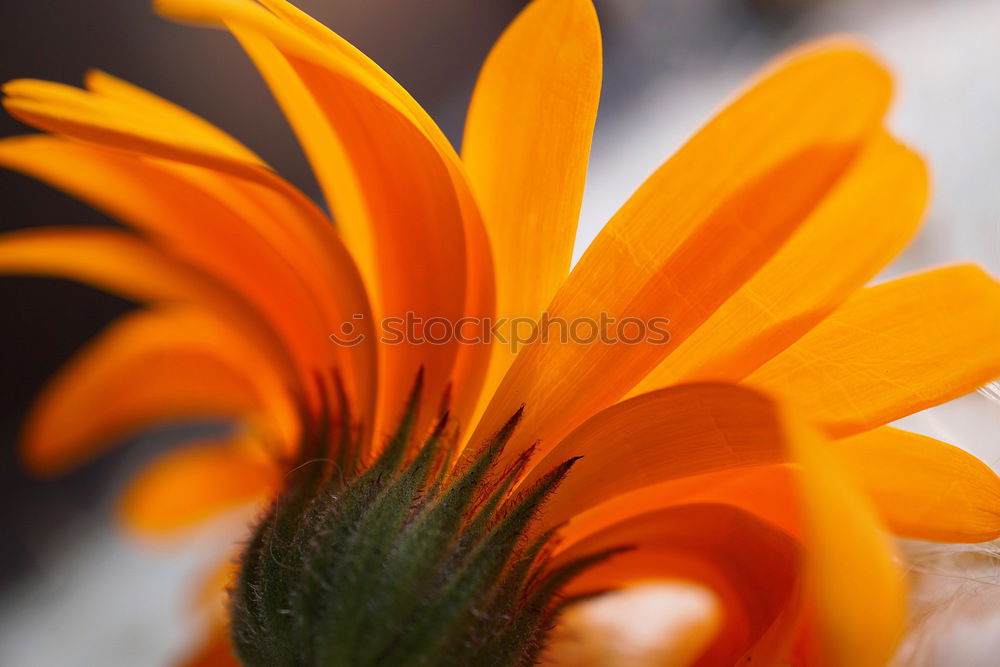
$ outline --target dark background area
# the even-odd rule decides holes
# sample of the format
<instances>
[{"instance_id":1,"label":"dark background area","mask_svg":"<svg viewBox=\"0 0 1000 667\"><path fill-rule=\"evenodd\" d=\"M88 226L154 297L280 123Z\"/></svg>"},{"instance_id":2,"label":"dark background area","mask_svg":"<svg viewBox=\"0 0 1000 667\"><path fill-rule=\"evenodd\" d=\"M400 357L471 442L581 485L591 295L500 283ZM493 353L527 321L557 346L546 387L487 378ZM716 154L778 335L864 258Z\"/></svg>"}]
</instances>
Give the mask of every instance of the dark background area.
<instances>
[{"instance_id":1,"label":"dark background area","mask_svg":"<svg viewBox=\"0 0 1000 667\"><path fill-rule=\"evenodd\" d=\"M173 24L154 15L147 0L4 0L0 5L0 81L28 77L79 84L86 69L94 66L154 91L206 117L244 141L293 182L315 197L317 189L290 131L255 71L231 38L222 32ZM54 279L1 277L0 302L3 315L0 350L0 523L7 533L0 547L0 585L24 574L62 530L89 514L107 491L101 482L116 468L121 452L108 454L70 474L54 480L36 480L23 471L16 454L17 432L31 401L46 380L87 340L132 304L81 285ZM298 4L362 48L413 93L456 142L460 136L463 113L478 69L494 39L525 2L518 0L370 0L361 2L310 0ZM606 51L603 115L628 101L644 80L660 71L724 57L728 46L742 39L779 32L793 24L800 3L757 0L598 0ZM106 225L114 223L73 199L25 177L0 170L0 231L43 225ZM0 137L32 131L0 113Z\"/></svg>"}]
</instances>

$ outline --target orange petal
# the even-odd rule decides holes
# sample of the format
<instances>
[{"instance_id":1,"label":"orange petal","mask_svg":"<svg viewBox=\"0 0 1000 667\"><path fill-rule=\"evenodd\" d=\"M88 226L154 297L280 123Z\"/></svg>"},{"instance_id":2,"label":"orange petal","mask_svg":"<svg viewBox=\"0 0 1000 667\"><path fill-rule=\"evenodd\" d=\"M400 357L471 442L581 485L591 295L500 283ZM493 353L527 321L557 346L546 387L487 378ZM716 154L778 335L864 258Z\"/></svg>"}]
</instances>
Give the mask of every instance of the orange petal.
<instances>
[{"instance_id":1,"label":"orange petal","mask_svg":"<svg viewBox=\"0 0 1000 667\"><path fill-rule=\"evenodd\" d=\"M872 506L857 487L829 444L810 431L795 425L790 442L801 465L800 486L805 518L808 567L807 596L811 603L809 610L815 613L815 629L810 649L817 664L839 667L881 667L888 664L903 633L907 610L905 585L902 574L895 564L893 551Z\"/></svg>"},{"instance_id":2,"label":"orange petal","mask_svg":"<svg viewBox=\"0 0 1000 667\"><path fill-rule=\"evenodd\" d=\"M160 122L169 124L184 133L196 136L213 146L218 153L230 155L234 160L241 159L249 163L261 163L260 158L254 155L249 149L234 138L209 122L184 108L133 84L99 70L93 69L87 72L85 78L85 88L93 93L93 98L101 98L111 100L135 111L144 121L144 127L148 128L156 124L149 121L152 116Z\"/></svg>"},{"instance_id":3,"label":"orange petal","mask_svg":"<svg viewBox=\"0 0 1000 667\"><path fill-rule=\"evenodd\" d=\"M204 169L174 166L171 170L203 191L211 193L279 254L284 276L297 279L303 288L303 295L313 300L322 318L324 334L336 334L355 343L331 345L325 336L323 345L330 347L355 415L370 430L375 409L377 370L375 328L367 293L355 263L329 221L316 210L312 216L296 198L297 190L291 189L287 192L265 187ZM269 271L266 276L271 280L275 274ZM181 238L176 238L177 245L184 243ZM307 298L299 302L308 307Z\"/></svg>"},{"instance_id":4,"label":"orange petal","mask_svg":"<svg viewBox=\"0 0 1000 667\"><path fill-rule=\"evenodd\" d=\"M232 645L229 639L227 628L221 626L212 629L209 634L191 653L178 663L179 667L242 667L242 663L235 657Z\"/></svg>"},{"instance_id":5,"label":"orange petal","mask_svg":"<svg viewBox=\"0 0 1000 667\"><path fill-rule=\"evenodd\" d=\"M202 579L197 588L193 606L194 611L201 613L207 613L213 621L223 625L227 620L228 610L228 590L235 583L240 567L240 551L235 551L209 569ZM237 452L236 457L245 458L249 452Z\"/></svg>"},{"instance_id":6,"label":"orange petal","mask_svg":"<svg viewBox=\"0 0 1000 667\"><path fill-rule=\"evenodd\" d=\"M715 384L694 384L678 386L639 396L606 409L586 421L533 466L522 484L529 486L560 463L574 456L582 456L548 504L539 524L539 529L546 529L607 500L639 488L671 480L730 468L751 466L787 460L781 432L782 427L771 401L757 393L735 385Z\"/></svg>"},{"instance_id":7,"label":"orange petal","mask_svg":"<svg viewBox=\"0 0 1000 667\"><path fill-rule=\"evenodd\" d=\"M262 168L259 175L249 180L261 182L255 185L228 177L225 170L178 170L181 174L194 181L240 212L248 225L271 243L309 279L317 280L309 270L326 271L325 282L316 282L316 286L325 286L332 282L340 286L339 298L358 296L354 292L364 293L356 269L328 218L296 188L268 170ZM242 155L249 164L257 160L246 147L220 129L189 111L134 85L97 70L90 70L85 79L92 98L108 100L124 105L138 113L144 127L205 138L215 145L220 153L230 153L235 160ZM44 151L42 138L14 140L10 143L34 141L29 150ZM367 302L363 300L348 314L368 314ZM139 151L142 155L168 157L155 151ZM252 203L239 206L236 199L241 196ZM35 85L60 86L46 82L35 82ZM70 92L79 95L85 93L69 88ZM11 146L4 151L5 156L10 155ZM50 154L42 157L57 157Z\"/></svg>"},{"instance_id":8,"label":"orange petal","mask_svg":"<svg viewBox=\"0 0 1000 667\"><path fill-rule=\"evenodd\" d=\"M452 145L432 118L408 92L376 63L343 38L285 0L261 0L261 4L281 19L286 25L255 19L245 11L248 3L193 0L195 9L189 19L212 22L212 17L229 17L226 24L243 41L250 31L234 27L245 23L266 36L292 61L296 58L313 63L323 69L339 70L355 80L371 94L397 109L427 136L448 168L462 212L467 258L466 314L475 317L493 315L495 301L493 267L488 239L479 212L463 172L463 167ZM462 424L476 399L488 359L488 347L476 345L465 345L459 350L453 384L465 388L456 398L452 412ZM329 129L320 128L313 120L300 130L300 138L307 149L336 150L336 146L321 137L329 134ZM299 86L287 76L264 74L279 98ZM308 113L315 114L317 107L299 92L285 104L286 115L292 116L305 106L313 107ZM161 0L161 8L182 13L193 11L190 0ZM328 195L339 201L344 199L344 181L332 180ZM314 169L320 171L331 166L330 160L312 159ZM258 57L259 53L251 53L260 68L275 62L263 63ZM348 207L347 215L338 214L338 219L357 217ZM307 73L299 71L305 84L310 80ZM321 172L319 181L327 183Z\"/></svg>"},{"instance_id":9,"label":"orange petal","mask_svg":"<svg viewBox=\"0 0 1000 667\"><path fill-rule=\"evenodd\" d=\"M328 319L334 324L349 322L369 339L373 338L370 308L364 286L354 263L328 218L297 189L262 166L256 175L246 176L251 182L230 177L225 170L178 170L181 175L215 196L240 215L246 223L278 250L310 284L311 290L328 312ZM234 160L242 159L249 165L259 161L245 146L215 126L187 110L134 85L100 71L93 70L87 73L86 85L95 95L123 104L139 113L143 128L175 129L181 136L192 135L212 144L219 153L229 154ZM352 384L358 384L357 393L366 404L361 413L371 414L374 387L368 386L375 373L373 344L356 345L341 360L341 370L351 394ZM56 156L48 155L48 162L60 162ZM331 284L339 286L335 294L328 288ZM154 150L149 154L169 157Z\"/></svg>"},{"instance_id":10,"label":"orange petal","mask_svg":"<svg viewBox=\"0 0 1000 667\"><path fill-rule=\"evenodd\" d=\"M247 442L212 442L189 446L169 452L151 464L132 480L121 500L121 517L130 528L153 534L169 533L184 529L225 512L262 500L280 483L281 475L278 467L266 459Z\"/></svg>"},{"instance_id":11,"label":"orange petal","mask_svg":"<svg viewBox=\"0 0 1000 667\"><path fill-rule=\"evenodd\" d=\"M799 467L767 466L717 472L665 482L622 494L573 518L562 531L563 541L557 548L558 560L590 552L615 543L603 536L612 535L618 544L637 544L632 565L622 556L602 566L606 578L590 585L609 585L650 575L666 576L689 561L672 562L655 550L642 554L645 545L656 545L664 528L663 514L695 507L731 507L779 528L778 535L800 536L806 549L808 569L805 610L813 615L815 631L810 649L821 665L885 665L899 637L905 612L905 595L901 574L894 565L892 552L873 510L827 442L803 425L784 418L780 437ZM794 601L776 602L775 619L781 621L756 648L755 660L775 661L787 650L788 630L798 614ZM686 530L713 535L720 527L709 517L692 523ZM747 633L747 626L736 625L733 637L745 648L755 635ZM752 545L748 539L724 552L730 559ZM729 602L737 610L746 590ZM628 541L617 534L629 525ZM589 573L577 585L586 585ZM718 659L705 664L724 664ZM766 580L757 575L757 585ZM725 664L734 662L727 654Z\"/></svg>"},{"instance_id":12,"label":"orange petal","mask_svg":"<svg viewBox=\"0 0 1000 667\"><path fill-rule=\"evenodd\" d=\"M809 330L870 279L901 250L916 229L927 199L927 174L922 159L884 133L871 142L843 178L777 254L629 394L633 395L675 383L712 380L737 382Z\"/></svg>"},{"instance_id":13,"label":"orange petal","mask_svg":"<svg viewBox=\"0 0 1000 667\"><path fill-rule=\"evenodd\" d=\"M561 533L564 544L568 546L588 535L612 526L623 518L680 505L708 503L736 506L801 541L803 537L802 517L797 503L795 483L796 466L789 464L775 464L723 470L673 479L623 492L572 517Z\"/></svg>"},{"instance_id":14,"label":"orange petal","mask_svg":"<svg viewBox=\"0 0 1000 667\"><path fill-rule=\"evenodd\" d=\"M891 532L905 538L967 543L997 539L1000 520L995 508L1000 504L1000 479L984 464L963 450L934 439L885 427L831 443L850 475ZM613 463L607 466L618 473L612 481L587 478L597 488L593 493L576 474L587 475L596 466L582 467L596 455L588 453L563 485L573 490L573 498L555 496L542 519L547 525L555 523L550 508L562 514L562 507L579 505L583 513L572 519L571 525L607 526L623 514L658 508L669 498L692 502L722 502L738 505L793 535L802 537L801 518L794 509L795 499L791 484L797 465L772 464L726 469L711 473L670 479L670 474L663 475L663 481L651 484L649 476L619 470ZM672 449L664 447L658 457L641 449L638 468L671 471ZM592 496L608 497L601 505L590 506ZM603 492L612 487L617 491L615 496ZM774 442L766 447L779 451L780 447ZM598 454L606 459L614 455Z\"/></svg>"},{"instance_id":15,"label":"orange petal","mask_svg":"<svg viewBox=\"0 0 1000 667\"><path fill-rule=\"evenodd\" d=\"M137 301L172 302L203 306L243 335L269 358L274 368L290 382L290 360L268 324L240 298L213 279L190 266L168 256L158 249L133 235L111 229L65 228L49 228L11 232L0 237L0 274L24 274L61 277L80 281Z\"/></svg>"},{"instance_id":16,"label":"orange petal","mask_svg":"<svg viewBox=\"0 0 1000 667\"><path fill-rule=\"evenodd\" d=\"M461 154L471 186L480 205L491 242L497 274L497 317L537 319L569 272L600 91L602 60L600 29L591 0L537 0L526 7L495 44L480 73L467 117ZM510 346L496 343L484 393L488 397L515 358Z\"/></svg>"},{"instance_id":17,"label":"orange petal","mask_svg":"<svg viewBox=\"0 0 1000 667\"><path fill-rule=\"evenodd\" d=\"M252 3L236 0L161 0L157 9L177 19L226 24L239 36L284 107L314 163L345 239L376 297L377 317L403 320L408 313L426 321L433 317L455 322L465 314L484 316L492 295L492 270L482 225L461 174L454 151L421 110L369 62L330 33L318 40L317 26L289 9L282 14L290 23ZM428 396L441 396L461 353L459 370L474 381L468 392L475 396L487 352L451 341L440 345L392 344L383 348L382 402L386 414L395 414L418 367L424 366Z\"/></svg>"},{"instance_id":18,"label":"orange petal","mask_svg":"<svg viewBox=\"0 0 1000 667\"><path fill-rule=\"evenodd\" d=\"M424 367L428 402L437 402L450 378L459 346L454 338L442 337L440 344L416 342L424 336L442 336L442 329L430 326L431 318L446 324L455 322L466 313L466 247L461 208L447 169L426 137L396 110L378 100L352 80L303 62L296 68L310 72L310 90L322 106L327 121L335 129L363 196L367 217L362 221L337 218L348 247L373 247L375 263L367 268L364 261L359 262L367 283L376 286L378 317L400 328L412 317L416 340L405 339L382 347L383 361L381 402L387 414L394 415L404 400L413 376ZM385 333L391 337L395 332L387 328ZM359 242L361 234L371 240ZM426 410L424 421L433 416Z\"/></svg>"},{"instance_id":19,"label":"orange petal","mask_svg":"<svg viewBox=\"0 0 1000 667\"><path fill-rule=\"evenodd\" d=\"M696 581L712 588L724 606L723 626L709 649L695 664L706 665L739 664L750 661L771 664L779 647L788 641L794 615L785 611L795 607L800 556L797 544L786 535L738 508L726 504L683 504L628 516L600 531L558 547L553 566L581 556L616 547L631 546L635 548L587 571L569 586L566 594L571 595L621 586L632 582L668 577Z\"/></svg>"},{"instance_id":20,"label":"orange petal","mask_svg":"<svg viewBox=\"0 0 1000 667\"><path fill-rule=\"evenodd\" d=\"M225 417L243 419L263 429L262 436L270 438L272 446L289 446L295 442L297 427L294 405L270 367L236 334L203 312L181 308L163 308L137 312L121 318L55 376L35 404L25 424L22 443L27 464L46 475L62 471L130 433L168 418Z\"/></svg>"},{"instance_id":21,"label":"orange petal","mask_svg":"<svg viewBox=\"0 0 1000 667\"><path fill-rule=\"evenodd\" d=\"M889 97L889 77L873 59L850 45L836 44L815 48L788 61L718 115L636 192L591 245L549 307L550 315L570 323L582 320L600 324L603 315L622 320L631 316L649 325L656 318L669 318L669 344L652 335L635 345L591 343L532 343L520 353L501 384L471 441L482 442L523 404L528 407L520 429L504 454L508 461L537 437L548 448L591 414L619 399L702 323L776 252L796 227L823 200L861 146L877 131Z\"/></svg>"},{"instance_id":22,"label":"orange petal","mask_svg":"<svg viewBox=\"0 0 1000 667\"><path fill-rule=\"evenodd\" d=\"M974 266L959 266L919 274L863 290L805 336L749 376L745 382L790 400L814 423L836 437L863 431L968 393L1000 376L1000 342L995 334L1000 324L1000 285Z\"/></svg>"},{"instance_id":23,"label":"orange petal","mask_svg":"<svg viewBox=\"0 0 1000 667\"><path fill-rule=\"evenodd\" d=\"M90 75L90 81L97 89L92 92L53 82L25 79L11 81L3 86L3 105L11 115L24 122L44 130L114 147L123 150L197 164L255 180L266 180L262 173L268 170L262 161L245 147L196 117L144 91L138 94L125 83L102 74Z\"/></svg>"},{"instance_id":24,"label":"orange petal","mask_svg":"<svg viewBox=\"0 0 1000 667\"><path fill-rule=\"evenodd\" d=\"M210 281L188 266L167 257L157 249L131 234L105 228L47 227L10 232L0 237L0 274L52 275L84 282L131 299L142 301L187 301L200 292L211 295Z\"/></svg>"},{"instance_id":25,"label":"orange petal","mask_svg":"<svg viewBox=\"0 0 1000 667\"><path fill-rule=\"evenodd\" d=\"M837 453L853 478L876 507L891 531L901 537L948 542L982 542L1000 538L1000 478L985 464L962 449L931 438L887 427L883 427L835 442Z\"/></svg>"},{"instance_id":26,"label":"orange petal","mask_svg":"<svg viewBox=\"0 0 1000 667\"><path fill-rule=\"evenodd\" d=\"M346 251L341 248L337 259L322 263L315 252L301 250L310 246L306 239L289 237L285 228L310 224L293 215L279 221L269 217L267 202L282 202L268 191L211 171L164 162L158 163L51 137L38 136L0 141L0 163L35 176L86 201L147 234L174 255L206 271L246 299L281 337L284 347L293 354L304 384L312 386L314 374L328 374L338 355L345 370L361 366L369 376L373 361L354 361L353 355L372 355L371 343L356 348L332 345L328 337L344 322L353 322L353 311L368 312L363 287ZM338 294L327 287L334 279L343 290ZM289 205L276 210L288 213Z\"/></svg>"}]
</instances>

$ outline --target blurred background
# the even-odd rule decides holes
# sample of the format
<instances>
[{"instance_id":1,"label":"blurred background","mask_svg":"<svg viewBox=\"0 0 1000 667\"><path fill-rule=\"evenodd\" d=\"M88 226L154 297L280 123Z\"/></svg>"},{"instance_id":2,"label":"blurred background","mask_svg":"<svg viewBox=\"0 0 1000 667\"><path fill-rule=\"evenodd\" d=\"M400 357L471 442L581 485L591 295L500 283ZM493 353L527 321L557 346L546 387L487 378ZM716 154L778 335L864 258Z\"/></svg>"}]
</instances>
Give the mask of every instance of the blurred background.
<instances>
[{"instance_id":1,"label":"blurred background","mask_svg":"<svg viewBox=\"0 0 1000 667\"><path fill-rule=\"evenodd\" d=\"M1000 273L1000 77L996 76L1000 58L1000 1L984 0L596 0L605 40L604 88L581 224L578 253L638 184L722 103L745 77L785 47L817 35L848 32L864 37L890 64L897 74L898 96L892 118L894 128L929 159L934 175L934 202L924 232L887 275L969 258ZM18 427L34 394L73 351L131 304L75 284L54 280L2 278L0 284L3 325L0 352L0 518L0 665L164 665L184 650L194 631L186 582L213 558L205 540L166 545L138 544L117 534L114 524L114 494L128 475L176 435L164 430L117 450L65 477L40 481L24 473L15 454ZM150 89L201 114L244 141L310 195L318 191L290 131L255 72L229 35L167 23L153 14L146 0L5 0L0 5L0 80L31 77L79 84L86 69L94 66ZM475 75L492 42L525 2L518 0L299 0L298 4L363 49L412 92L457 144ZM19 175L0 172L0 227L5 230L41 225L114 224L84 205ZM960 443L994 465L1000 462L1000 411L984 396L973 396L908 420L907 427ZM905 664L954 665L944 648L927 647ZM0 137L23 133L27 128L0 116Z\"/></svg>"}]
</instances>

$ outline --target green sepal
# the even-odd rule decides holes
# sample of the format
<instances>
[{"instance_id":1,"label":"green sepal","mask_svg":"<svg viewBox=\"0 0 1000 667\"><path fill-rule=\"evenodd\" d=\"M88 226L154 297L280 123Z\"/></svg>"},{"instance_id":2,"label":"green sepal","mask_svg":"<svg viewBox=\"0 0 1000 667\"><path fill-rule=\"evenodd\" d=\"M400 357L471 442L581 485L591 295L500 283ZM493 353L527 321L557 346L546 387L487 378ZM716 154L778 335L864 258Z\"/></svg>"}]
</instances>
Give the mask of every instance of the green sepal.
<instances>
[{"instance_id":1,"label":"green sepal","mask_svg":"<svg viewBox=\"0 0 1000 667\"><path fill-rule=\"evenodd\" d=\"M549 569L546 551L554 532L532 536L531 526L545 502L556 490L577 459L559 465L526 490L510 495L531 457L531 449L502 470L496 462L521 419L521 409L459 470L450 470L450 430L446 413L419 447L413 432L420 405L423 377L418 377L397 429L377 458L364 471L356 471L341 457L322 459L314 446L302 448L310 458L293 467L286 488L260 520L242 556L240 574L231 592L232 635L238 658L251 667L490 666L533 665L560 608L559 590L578 572L612 555L607 552ZM353 431L324 423L315 433L338 434L344 446Z\"/></svg>"}]
</instances>

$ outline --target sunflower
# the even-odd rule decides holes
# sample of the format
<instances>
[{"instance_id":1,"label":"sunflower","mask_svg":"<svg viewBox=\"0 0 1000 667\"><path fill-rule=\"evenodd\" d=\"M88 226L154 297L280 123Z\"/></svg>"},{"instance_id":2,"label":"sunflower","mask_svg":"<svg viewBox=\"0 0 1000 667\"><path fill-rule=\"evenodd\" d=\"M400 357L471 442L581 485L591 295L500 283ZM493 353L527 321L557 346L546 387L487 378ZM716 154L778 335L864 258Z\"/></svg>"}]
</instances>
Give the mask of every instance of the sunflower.
<instances>
[{"instance_id":1,"label":"sunflower","mask_svg":"<svg viewBox=\"0 0 1000 667\"><path fill-rule=\"evenodd\" d=\"M678 640L674 663L884 665L905 628L906 586L885 533L923 540L978 543L1000 537L1000 481L984 464L955 446L885 426L893 420L970 392L1000 375L1000 286L975 266L947 267L865 288L914 233L925 206L928 182L922 160L893 137L882 123L891 97L891 76L864 47L844 38L811 44L773 63L640 186L571 269L571 257L601 82L601 37L591 0L534 0L506 30L483 65L468 114L461 156L411 96L366 55L283 0L157 0L158 11L177 20L226 27L252 58L290 121L323 189L330 217L240 142L192 113L106 73L91 71L83 89L31 79L6 83L4 105L13 116L47 133L0 141L0 163L69 192L124 222L129 229L47 229L12 232L0 238L0 271L73 277L143 304L109 327L53 380L26 421L22 450L28 466L47 475L67 469L138 429L173 418L224 417L239 425L229 436L175 450L143 472L124 496L122 516L140 531L175 531L229 509L271 498L248 539L230 593L231 632L215 628L198 664L229 664L233 649L245 664L582 664L564 609L581 609L597 593L665 581L695 581L717 601L718 618ZM613 341L532 339L521 349L470 331L485 322L603 322L667 323L668 336ZM417 322L401 340L387 341L388 322ZM434 341L434 322L451 333Z\"/></svg>"}]
</instances>

